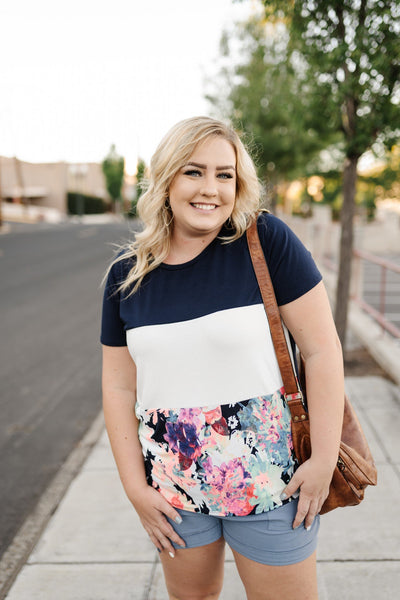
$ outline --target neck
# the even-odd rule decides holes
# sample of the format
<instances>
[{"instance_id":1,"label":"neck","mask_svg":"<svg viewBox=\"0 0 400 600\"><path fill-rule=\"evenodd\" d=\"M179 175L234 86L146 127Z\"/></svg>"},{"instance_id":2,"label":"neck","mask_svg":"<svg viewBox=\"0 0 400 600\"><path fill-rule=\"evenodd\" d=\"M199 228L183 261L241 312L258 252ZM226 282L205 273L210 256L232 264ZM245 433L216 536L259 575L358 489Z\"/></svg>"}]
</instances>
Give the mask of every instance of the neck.
<instances>
[{"instance_id":1,"label":"neck","mask_svg":"<svg viewBox=\"0 0 400 600\"><path fill-rule=\"evenodd\" d=\"M187 237L174 231L172 235L170 246L170 250L168 255L164 262L168 264L179 264L190 261L201 253L217 236L219 232L212 232L212 233L196 237Z\"/></svg>"}]
</instances>

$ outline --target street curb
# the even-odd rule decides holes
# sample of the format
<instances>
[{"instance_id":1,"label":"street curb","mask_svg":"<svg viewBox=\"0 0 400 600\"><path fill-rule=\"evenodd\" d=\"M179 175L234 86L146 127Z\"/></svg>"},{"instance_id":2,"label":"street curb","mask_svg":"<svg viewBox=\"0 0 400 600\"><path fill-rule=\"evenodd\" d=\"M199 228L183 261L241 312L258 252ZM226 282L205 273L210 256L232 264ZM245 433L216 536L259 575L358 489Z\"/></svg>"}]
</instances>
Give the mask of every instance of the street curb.
<instances>
[{"instance_id":1,"label":"street curb","mask_svg":"<svg viewBox=\"0 0 400 600\"><path fill-rule=\"evenodd\" d=\"M104 420L102 410L96 418L85 435L70 454L41 497L33 512L28 516L1 559L0 564L0 600L4 600L19 572L24 565L51 517L59 505L70 485L80 470L90 452L99 439L104 429Z\"/></svg>"}]
</instances>

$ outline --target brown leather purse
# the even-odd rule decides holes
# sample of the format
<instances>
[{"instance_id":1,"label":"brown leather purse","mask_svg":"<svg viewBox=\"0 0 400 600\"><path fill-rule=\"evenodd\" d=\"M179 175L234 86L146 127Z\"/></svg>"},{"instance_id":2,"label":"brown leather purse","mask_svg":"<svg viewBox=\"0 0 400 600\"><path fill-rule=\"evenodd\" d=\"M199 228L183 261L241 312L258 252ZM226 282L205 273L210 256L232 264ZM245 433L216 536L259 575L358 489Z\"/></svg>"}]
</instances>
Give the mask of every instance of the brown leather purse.
<instances>
[{"instance_id":1,"label":"brown leather purse","mask_svg":"<svg viewBox=\"0 0 400 600\"><path fill-rule=\"evenodd\" d=\"M256 221L247 231L247 239L254 270L256 275L270 327L271 334L282 377L285 392L284 396L291 412L291 423L293 446L295 456L300 465L311 456L311 446L309 417L306 407L305 378L300 377L303 386L301 391L292 363L282 325L280 314L268 268L260 242L257 229ZM333 475L328 496L324 503L320 512L322 514L339 507L359 504L363 500L365 488L369 485L377 485L377 471L369 448L360 424L348 398L345 396L343 424L339 453L337 462Z\"/></svg>"}]
</instances>

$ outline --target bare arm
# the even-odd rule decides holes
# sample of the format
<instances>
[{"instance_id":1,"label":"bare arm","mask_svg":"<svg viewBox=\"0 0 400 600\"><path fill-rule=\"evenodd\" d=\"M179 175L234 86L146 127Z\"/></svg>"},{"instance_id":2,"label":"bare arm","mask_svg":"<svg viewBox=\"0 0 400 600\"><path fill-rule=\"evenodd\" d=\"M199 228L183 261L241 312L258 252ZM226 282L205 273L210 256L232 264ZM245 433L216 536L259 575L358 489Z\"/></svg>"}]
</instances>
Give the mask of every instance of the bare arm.
<instances>
[{"instance_id":1,"label":"bare arm","mask_svg":"<svg viewBox=\"0 0 400 600\"><path fill-rule=\"evenodd\" d=\"M143 458L140 442L138 436L138 421L135 414L136 392L136 367L130 355L127 347L117 347L103 346L103 370L102 377L103 399L103 407L106 426L112 449L122 483L128 497L134 506L150 538L159 550L166 549L174 555L174 549L170 540L184 546L184 541L176 534L164 515L180 523L180 515L159 493L147 484Z\"/></svg>"},{"instance_id":2,"label":"bare arm","mask_svg":"<svg viewBox=\"0 0 400 600\"><path fill-rule=\"evenodd\" d=\"M322 282L295 301L280 307L282 318L292 335L305 361L308 406L309 410L312 453L310 459L301 465L284 491L289 497L300 487L300 497L298 510L293 526L298 526L305 518L305 526L309 527L322 505L328 494L330 482L337 459L343 418L344 384L342 351L334 323L327 295Z\"/></svg>"}]
</instances>

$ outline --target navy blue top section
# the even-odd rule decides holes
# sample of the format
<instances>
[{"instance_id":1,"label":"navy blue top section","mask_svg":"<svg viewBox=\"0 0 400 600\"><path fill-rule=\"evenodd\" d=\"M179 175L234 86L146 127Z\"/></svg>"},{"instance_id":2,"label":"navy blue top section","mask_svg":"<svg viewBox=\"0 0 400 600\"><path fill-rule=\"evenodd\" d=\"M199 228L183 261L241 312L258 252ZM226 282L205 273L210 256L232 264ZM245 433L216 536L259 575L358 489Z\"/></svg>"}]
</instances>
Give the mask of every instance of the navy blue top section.
<instances>
[{"instance_id":1,"label":"navy blue top section","mask_svg":"<svg viewBox=\"0 0 400 600\"><path fill-rule=\"evenodd\" d=\"M132 265L129 260L123 260L113 265L108 278L104 294L101 339L102 344L113 346L126 346L126 329L143 326L178 322L193 319L222 310L263 303L253 269L245 235L234 242L225 245L216 237L194 260L178 265L162 264L145 277L139 291L129 297L116 291L120 282L124 280ZM257 221L260 239L270 271L278 304L284 305L298 298L311 289L321 280L321 276L309 252L291 230L281 220L269 214L262 213Z\"/></svg>"}]
</instances>

